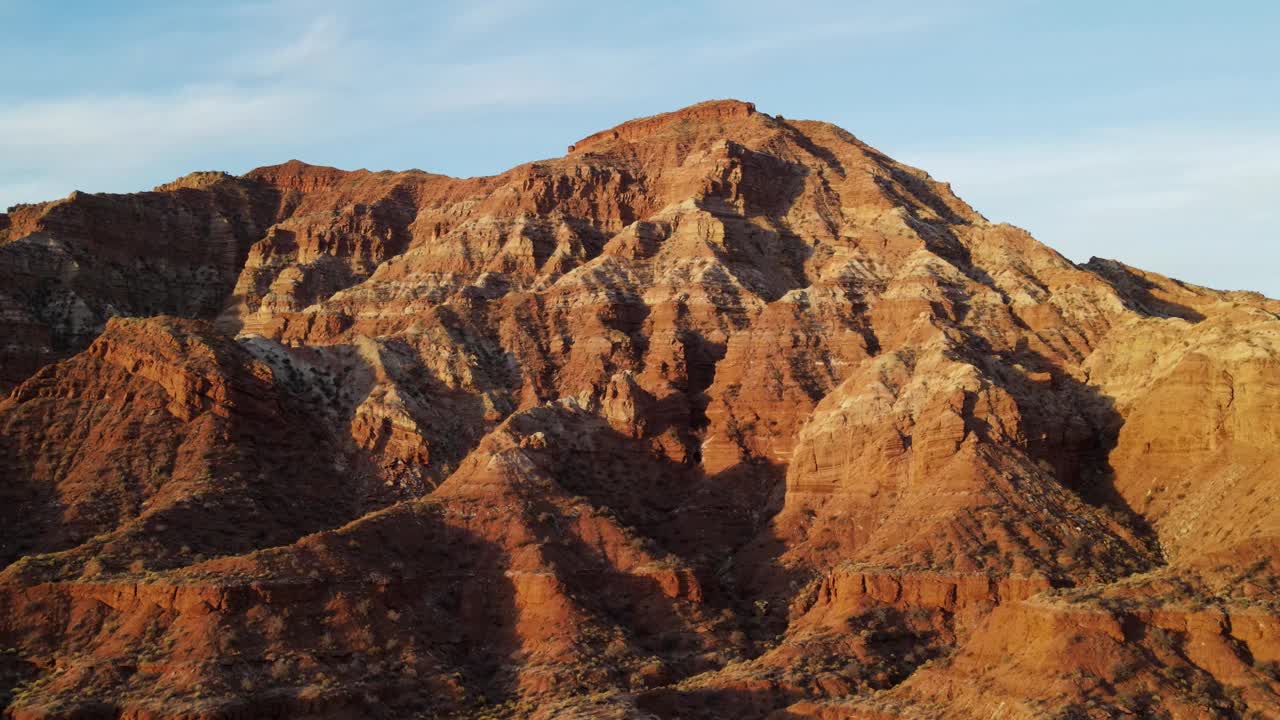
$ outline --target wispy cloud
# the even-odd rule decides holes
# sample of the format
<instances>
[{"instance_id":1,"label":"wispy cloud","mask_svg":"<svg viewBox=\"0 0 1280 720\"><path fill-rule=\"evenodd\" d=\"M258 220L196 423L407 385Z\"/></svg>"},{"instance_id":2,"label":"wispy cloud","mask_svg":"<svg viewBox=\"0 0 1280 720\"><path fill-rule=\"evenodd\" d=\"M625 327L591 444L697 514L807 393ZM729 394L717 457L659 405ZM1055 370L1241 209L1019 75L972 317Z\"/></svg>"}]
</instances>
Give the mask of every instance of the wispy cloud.
<instances>
[{"instance_id":1,"label":"wispy cloud","mask_svg":"<svg viewBox=\"0 0 1280 720\"><path fill-rule=\"evenodd\" d=\"M125 191L153 185L194 168L239 170L292 156L341 164L326 153L350 145L382 145L385 166L402 167L400 141L412 146L417 128L449 129L458 144L487 146L495 140L451 120L460 115L513 129L538 118L565 142L601 126L582 126L582 119L622 120L602 107L640 114L734 92L761 103L782 98L834 107L872 107L881 117L908 120L913 113L947 114L959 101L948 65L972 33L985 38L970 50L990 55L988 67L997 77L1011 59L980 44L1037 0L986 0L961 6L941 0L918 0L907 10L888 0L791 0L782 13L775 0L718 0L605 6L586 0L486 0L432 3L373 0L358 9L340 0L235 0L217 4L178 4L81 17L75 52L59 54L17 30L0 50L0 66L15 68L14 79L42 78L0 87L0 205L65 196L71 189ZM1279 245L1280 131L1230 131L1142 126L1061 136L1070 120L1033 138L997 137L966 143L950 132L934 146L893 150L895 155L954 183L959 193L992 218L1017 222L1076 259L1109 254L1205 284L1263 287L1280 296L1280 277L1266 261L1226 268L1230 258L1253 258L1261 242ZM1046 86L1008 91L1114 109L1123 104L1054 86L1067 74L1049 75ZM999 133L1021 122L973 102L961 108ZM0 10L33 22L39 7L0 2ZM418 149L431 163L447 142L428 137ZM492 171L530 156L492 159ZM1257 77L1235 73L1232 82L1257 83ZM337 152L358 164L366 155ZM503 147L521 153L517 138Z\"/></svg>"},{"instance_id":2,"label":"wispy cloud","mask_svg":"<svg viewBox=\"0 0 1280 720\"><path fill-rule=\"evenodd\" d=\"M280 121L289 110L307 102L305 96L283 93L277 90L252 92L226 87L187 87L174 93L153 95L85 96L28 103L0 111L0 151L11 159L29 156L47 159L64 155L75 156L87 149L108 153L115 151L151 147L163 149L187 142L221 139L230 134L247 130L262 132L283 125Z\"/></svg>"},{"instance_id":3,"label":"wispy cloud","mask_svg":"<svg viewBox=\"0 0 1280 720\"><path fill-rule=\"evenodd\" d=\"M427 115L490 108L525 108L590 96L598 88L581 81L593 68L571 48L547 53L508 53L484 59L439 57L428 43L415 44L413 33L383 34L340 7L298 4L295 0L238 3L216 8L206 20L213 26L200 41L220 52L184 52L164 39L139 38L154 44L149 55L174 58L177 85L113 90L105 81L100 88L0 105L0 206L64 195L73 188L125 190L118 181L148 167L162 166L206 148L219 148L226 157L246 148L267 148L278 142L313 143L358 133L376 134L379 128L399 125ZM481 31L533 11L532 2L493 2L466 6L453 20L472 31ZM378 21L429 27L407 8ZM293 35L278 30L296 25L298 17L310 17Z\"/></svg>"},{"instance_id":4,"label":"wispy cloud","mask_svg":"<svg viewBox=\"0 0 1280 720\"><path fill-rule=\"evenodd\" d=\"M1022 225L1053 246L1079 261L1094 255L1121 259L1196 283L1230 288L1249 287L1280 297L1280 282L1271 263L1258 261L1259 250L1268 254L1280 239L1280 207L1274 201L1280 193L1280 132L1272 129L1214 129L1139 127L1098 131L1070 140L986 140L958 149L920 148L897 153L902 160L929 170L935 177L952 182L955 191L994 219Z\"/></svg>"},{"instance_id":5,"label":"wispy cloud","mask_svg":"<svg viewBox=\"0 0 1280 720\"><path fill-rule=\"evenodd\" d=\"M329 14L310 19L301 35L279 47L267 48L263 53L239 58L231 64L233 70L253 76L278 77L305 70L310 66L325 64L340 56L345 48L351 41L344 31L337 16Z\"/></svg>"}]
</instances>

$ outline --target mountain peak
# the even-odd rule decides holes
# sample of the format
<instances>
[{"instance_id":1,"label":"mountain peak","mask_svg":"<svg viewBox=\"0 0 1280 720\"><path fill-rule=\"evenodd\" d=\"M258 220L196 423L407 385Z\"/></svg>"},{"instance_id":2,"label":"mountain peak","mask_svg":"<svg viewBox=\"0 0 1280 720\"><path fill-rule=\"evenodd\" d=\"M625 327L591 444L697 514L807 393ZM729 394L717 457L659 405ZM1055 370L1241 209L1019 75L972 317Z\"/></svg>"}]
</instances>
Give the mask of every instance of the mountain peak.
<instances>
[{"instance_id":1,"label":"mountain peak","mask_svg":"<svg viewBox=\"0 0 1280 720\"><path fill-rule=\"evenodd\" d=\"M309 164L296 159L292 159L283 163L255 168L244 175L246 179L255 180L278 188L305 191L313 191L333 187L346 177L357 171L347 171L333 167Z\"/></svg>"},{"instance_id":2,"label":"mountain peak","mask_svg":"<svg viewBox=\"0 0 1280 720\"><path fill-rule=\"evenodd\" d=\"M580 152L603 142L618 140L630 142L652 135L669 126L683 122L718 122L749 117L758 113L754 103L733 99L703 101L674 111L634 119L588 136L569 146L568 153Z\"/></svg>"},{"instance_id":3,"label":"mountain peak","mask_svg":"<svg viewBox=\"0 0 1280 720\"><path fill-rule=\"evenodd\" d=\"M0 217L0 390L18 387L0 402L0 702L12 718L237 716L778 718L1042 717L1047 707L1100 716L1239 717L1274 714L1280 692L1280 502L1280 310L1261 297L1190 286L1110 261L1076 265L1017 228L986 222L943 184L822 121L781 121L740 100L717 100L626 122L577 142L568 156L477 179L329 168L292 161L233 177L201 172L138 195L80 195Z\"/></svg>"}]
</instances>

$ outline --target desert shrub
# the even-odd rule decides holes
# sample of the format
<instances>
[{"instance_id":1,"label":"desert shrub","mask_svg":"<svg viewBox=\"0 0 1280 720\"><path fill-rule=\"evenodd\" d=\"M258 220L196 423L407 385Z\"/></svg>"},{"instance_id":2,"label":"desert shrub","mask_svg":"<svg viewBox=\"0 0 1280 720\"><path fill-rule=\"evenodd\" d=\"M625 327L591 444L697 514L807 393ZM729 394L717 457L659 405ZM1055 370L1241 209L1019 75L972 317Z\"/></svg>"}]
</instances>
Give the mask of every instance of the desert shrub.
<instances>
[{"instance_id":1,"label":"desert shrub","mask_svg":"<svg viewBox=\"0 0 1280 720\"><path fill-rule=\"evenodd\" d=\"M269 674L274 680L283 681L291 677L292 673L292 668L288 658L278 658L272 664L269 669Z\"/></svg>"}]
</instances>

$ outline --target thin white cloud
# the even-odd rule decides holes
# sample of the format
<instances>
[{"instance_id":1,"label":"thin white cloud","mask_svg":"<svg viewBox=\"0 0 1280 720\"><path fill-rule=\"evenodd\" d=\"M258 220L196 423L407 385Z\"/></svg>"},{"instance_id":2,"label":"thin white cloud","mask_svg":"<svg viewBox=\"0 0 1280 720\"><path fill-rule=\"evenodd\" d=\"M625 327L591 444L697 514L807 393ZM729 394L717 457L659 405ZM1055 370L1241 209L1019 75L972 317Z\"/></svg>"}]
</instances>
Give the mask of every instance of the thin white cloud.
<instances>
[{"instance_id":1,"label":"thin white cloud","mask_svg":"<svg viewBox=\"0 0 1280 720\"><path fill-rule=\"evenodd\" d=\"M1091 172L1103 180L1111 170L1141 166L1162 172L1172 170L1179 176L1200 181L1236 177L1242 174L1270 174L1276 169L1271 162L1280 151L1275 142L1280 132L1254 130L1230 131L1145 127L1122 129L1105 129L1071 139L1002 139L998 142L987 140L968 147L920 148L910 151L916 157L924 158L935 165L964 167L968 182L999 187L1016 187L1029 180Z\"/></svg>"},{"instance_id":2,"label":"thin white cloud","mask_svg":"<svg viewBox=\"0 0 1280 720\"><path fill-rule=\"evenodd\" d=\"M90 191L122 191L144 189L136 186L120 187L120 178L135 176L157 166L172 165L175 158L186 157L204 147L255 147L285 140L313 106L313 99L301 94L286 94L274 90L253 92L217 87L191 87L167 95L136 95L76 97L29 103L0 110L0 157L4 157L6 172L0 172L0 209L19 202L31 202L61 197L74 189ZM148 175L154 184L170 178Z\"/></svg>"},{"instance_id":3,"label":"thin white cloud","mask_svg":"<svg viewBox=\"0 0 1280 720\"><path fill-rule=\"evenodd\" d=\"M569 17L592 8L558 0L489 0L424 7L411 3L380 2L361 12L334 0L244 0L205 8L172 8L188 23L208 30L186 39L200 46L189 53L181 40L150 30L164 18L142 16L142 36L119 39L142 57L175 64L172 74L187 84L128 87L103 82L92 90L0 105L0 206L47 198L43 188L58 188L57 197L73 189L125 191L139 186L125 182L158 165L168 167L204 148L216 148L220 157L259 147L264 155L277 144L310 145L375 134L384 128L404 127L438 114L482 110L522 110L662 95L696 63L703 74L740 67L743 62L801 47L817 38L908 31L933 12L894 17L868 14L866 3L853 7L829 4L786 26L752 21L766 6L745 7L736 22L697 26L689 8L670 8L674 17L656 21L639 9L619 11L623 26L649 22L695 30L630 43L599 36L584 37L582 42L533 42L475 51L472 40L488 43L511 37L511 25L550 13ZM128 79L103 67L102 78ZM572 35L572 26L561 22L556 31ZM148 174L150 183L169 178Z\"/></svg>"},{"instance_id":4,"label":"thin white cloud","mask_svg":"<svg viewBox=\"0 0 1280 720\"><path fill-rule=\"evenodd\" d=\"M1132 128L1101 131L1069 141L1031 140L983 141L961 149L916 149L898 153L900 159L928 170L934 177L951 182L955 191L994 220L1013 222L1030 230L1041 240L1079 261L1092 256L1110 257L1199 284L1232 289L1256 289L1280 297L1280 223L1280 207L1273 201L1280 193L1280 131L1265 129L1228 131L1198 129Z\"/></svg>"},{"instance_id":5,"label":"thin white cloud","mask_svg":"<svg viewBox=\"0 0 1280 720\"><path fill-rule=\"evenodd\" d=\"M290 108L305 102L305 96L284 94L277 91L249 92L225 87L191 87L172 94L158 95L87 96L29 103L0 110L0 152L13 159L31 155L48 158L47 154L76 154L88 148L107 153L149 148L165 148L186 142L218 139L237 132L266 130L283 125L277 119Z\"/></svg>"},{"instance_id":6,"label":"thin white cloud","mask_svg":"<svg viewBox=\"0 0 1280 720\"><path fill-rule=\"evenodd\" d=\"M301 35L281 46L264 48L265 52L243 57L233 63L232 68L250 75L265 77L280 77L321 64L326 64L342 54L343 46L350 41L336 16L327 14L315 18L308 22L305 30Z\"/></svg>"},{"instance_id":7,"label":"thin white cloud","mask_svg":"<svg viewBox=\"0 0 1280 720\"><path fill-rule=\"evenodd\" d=\"M376 33L349 30L359 19L334 10L317 15L294 34L278 33L269 41L262 36L297 10L294 0L274 0L262 3L242 3L217 10L232 25L218 28L226 53L182 55L183 76L215 79L156 91L100 91L0 105L0 207L63 196L72 189L127 191L139 186L121 184L121 178L135 177L148 167L173 165L176 158L192 155L204 148L218 148L220 157L258 147L263 156L280 144L315 144L403 125L429 115L489 108L525 108L609 94L599 63L589 63L578 48L568 48L475 61L435 58L430 52L384 44ZM469 22L497 22L499 10L515 15L518 6L494 4L485 19L475 15ZM174 51L158 38L151 54L170 57ZM244 27L244 37L225 37L229 28ZM167 180L168 176L151 176L151 183Z\"/></svg>"},{"instance_id":8,"label":"thin white cloud","mask_svg":"<svg viewBox=\"0 0 1280 720\"><path fill-rule=\"evenodd\" d=\"M963 8L936 0L923 0L904 13L899 4L872 0L794 0L781 20L772 0L725 0L719 13L715 4L620 9L608 14L614 35L591 32L592 7L567 0L487 0L474 4L379 3L359 11L336 0L262 0L171 10L196 15L209 32L179 40L146 24L118 42L145 59L174 63L169 82L111 85L105 79L128 80L118 68L93 68L103 82L86 91L0 104L0 205L66 196L71 189L128 191L170 179L168 175L235 156L277 161L287 149L374 137L384 130L409 127L439 114L480 110L513 113L552 106L591 107L605 102L636 105L636 98L721 96L707 89L750 90L750 68L777 61L812 67L809 50L870 44L877 38L911 37L905 48L929 41L925 36L1023 0L992 0ZM924 148L894 153L946 180L989 217L1019 223L1072 257L1113 256L1204 284L1258 287L1280 296L1277 194L1280 185L1280 133L1134 128L1090 133L1071 140L998 138L964 147ZM1227 257L1265 259L1246 269L1222 267ZM539 21L543 35L523 37L518 28ZM185 52L186 39L200 46Z\"/></svg>"}]
</instances>

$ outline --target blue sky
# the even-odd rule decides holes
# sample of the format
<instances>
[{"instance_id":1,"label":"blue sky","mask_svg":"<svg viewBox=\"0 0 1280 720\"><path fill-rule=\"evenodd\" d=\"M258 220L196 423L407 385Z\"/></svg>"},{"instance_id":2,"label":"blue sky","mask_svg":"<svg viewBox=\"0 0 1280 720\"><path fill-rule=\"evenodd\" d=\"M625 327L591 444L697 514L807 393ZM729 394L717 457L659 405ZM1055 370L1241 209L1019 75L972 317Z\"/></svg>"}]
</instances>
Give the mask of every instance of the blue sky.
<instances>
[{"instance_id":1,"label":"blue sky","mask_svg":"<svg viewBox=\"0 0 1280 720\"><path fill-rule=\"evenodd\" d=\"M461 176L494 173L524 161L559 155L575 139L618 122L711 98L734 97L754 101L765 112L833 121L892 156L930 171L991 219L1020 225L1076 261L1103 255L1211 287L1255 289L1280 298L1280 4L1268 2L976 0L972 2L735 1L615 3L538 0L337 3L323 0L197 2L0 2L0 206L64 196L72 190L121 192L148 188L198 168L236 172L292 158L347 168L419 168Z\"/></svg>"}]
</instances>

